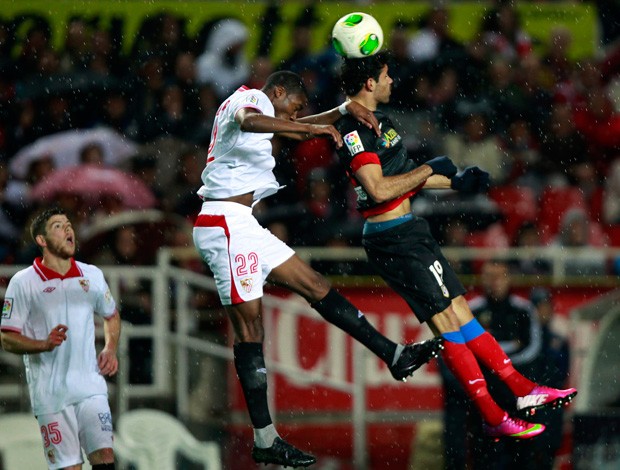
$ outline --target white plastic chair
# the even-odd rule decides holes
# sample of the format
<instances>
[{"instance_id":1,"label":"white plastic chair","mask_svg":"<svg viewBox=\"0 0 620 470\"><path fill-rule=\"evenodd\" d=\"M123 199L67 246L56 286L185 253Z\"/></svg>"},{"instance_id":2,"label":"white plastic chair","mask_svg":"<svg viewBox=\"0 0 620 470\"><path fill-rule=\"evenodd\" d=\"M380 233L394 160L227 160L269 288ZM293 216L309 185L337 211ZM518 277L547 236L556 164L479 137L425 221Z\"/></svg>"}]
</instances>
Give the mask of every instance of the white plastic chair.
<instances>
[{"instance_id":1,"label":"white plastic chair","mask_svg":"<svg viewBox=\"0 0 620 470\"><path fill-rule=\"evenodd\" d=\"M140 409L127 412L119 417L117 428L122 444L123 449L119 449L119 457L123 458L122 454L134 457L130 459L138 465L139 470L143 470L156 468L162 470L175 470L177 466L177 452L195 462L201 463L209 470L221 470L221 460L219 446L214 442L202 442L197 440L181 422L169 414L157 410L147 409ZM149 466L144 467L142 462L146 457L149 461Z\"/></svg>"},{"instance_id":2,"label":"white plastic chair","mask_svg":"<svg viewBox=\"0 0 620 470\"><path fill-rule=\"evenodd\" d=\"M9 413L0 415L0 460L5 470L20 470L27 469L36 470L40 469L42 470L47 469L47 463L43 454L42 442L39 427L36 419L31 413Z\"/></svg>"}]
</instances>

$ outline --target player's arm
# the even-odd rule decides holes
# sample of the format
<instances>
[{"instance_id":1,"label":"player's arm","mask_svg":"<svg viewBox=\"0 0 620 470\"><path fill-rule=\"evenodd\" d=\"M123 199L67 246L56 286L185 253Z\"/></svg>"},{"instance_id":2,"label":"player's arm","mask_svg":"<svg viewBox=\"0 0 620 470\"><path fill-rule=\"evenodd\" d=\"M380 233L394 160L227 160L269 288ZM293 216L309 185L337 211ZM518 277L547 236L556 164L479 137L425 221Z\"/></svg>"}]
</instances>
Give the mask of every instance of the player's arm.
<instances>
[{"instance_id":1,"label":"player's arm","mask_svg":"<svg viewBox=\"0 0 620 470\"><path fill-rule=\"evenodd\" d=\"M451 189L451 179L443 175L433 175L427 179L423 187L425 189Z\"/></svg>"},{"instance_id":2,"label":"player's arm","mask_svg":"<svg viewBox=\"0 0 620 470\"><path fill-rule=\"evenodd\" d=\"M118 368L117 350L121 329L121 321L119 312L116 309L114 313L111 317L104 317L104 335L105 345L98 357L98 364L101 374L111 376L117 372Z\"/></svg>"},{"instance_id":3,"label":"player's arm","mask_svg":"<svg viewBox=\"0 0 620 470\"><path fill-rule=\"evenodd\" d=\"M355 173L356 178L375 202L380 203L394 199L423 184L432 176L442 176L456 172L456 168L447 157L438 157L406 173L392 176L384 176L381 165L372 163L362 165Z\"/></svg>"},{"instance_id":4,"label":"player's arm","mask_svg":"<svg viewBox=\"0 0 620 470\"><path fill-rule=\"evenodd\" d=\"M239 123L241 130L245 132L264 133L276 133L283 136L300 140L305 140L314 137L324 136L330 138L339 149L342 145L342 139L339 133L332 125L310 124L292 120L287 120L264 115L259 111L254 108L240 108L235 115L235 120Z\"/></svg>"},{"instance_id":5,"label":"player's arm","mask_svg":"<svg viewBox=\"0 0 620 470\"><path fill-rule=\"evenodd\" d=\"M17 332L11 331L4 331L0 332L0 338L3 349L8 352L16 354L33 354L52 351L66 340L68 327L64 325L60 324L51 330L47 338L43 340L39 340L25 336Z\"/></svg>"},{"instance_id":6,"label":"player's arm","mask_svg":"<svg viewBox=\"0 0 620 470\"><path fill-rule=\"evenodd\" d=\"M343 111L346 110L346 112L350 114L359 122L375 132L379 136L381 135L381 131L378 120L376 118L373 112L359 103L349 100L337 107L325 112L297 119L297 122L300 122L316 124L333 124L344 115Z\"/></svg>"}]
</instances>

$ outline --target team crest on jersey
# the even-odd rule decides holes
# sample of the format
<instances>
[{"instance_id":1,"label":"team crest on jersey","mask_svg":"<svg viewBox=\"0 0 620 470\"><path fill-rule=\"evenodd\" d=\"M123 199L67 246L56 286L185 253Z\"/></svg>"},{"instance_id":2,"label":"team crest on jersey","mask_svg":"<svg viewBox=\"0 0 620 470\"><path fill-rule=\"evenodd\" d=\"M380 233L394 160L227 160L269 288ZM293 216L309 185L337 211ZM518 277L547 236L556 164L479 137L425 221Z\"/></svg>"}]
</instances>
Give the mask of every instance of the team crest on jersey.
<instances>
[{"instance_id":1,"label":"team crest on jersey","mask_svg":"<svg viewBox=\"0 0 620 470\"><path fill-rule=\"evenodd\" d=\"M12 311L13 303L13 299L11 298L5 298L4 300L1 319L10 319Z\"/></svg>"},{"instance_id":2,"label":"team crest on jersey","mask_svg":"<svg viewBox=\"0 0 620 470\"><path fill-rule=\"evenodd\" d=\"M81 279L80 278L79 283L84 291L87 292L89 291L89 280L85 279Z\"/></svg>"},{"instance_id":3,"label":"team crest on jersey","mask_svg":"<svg viewBox=\"0 0 620 470\"><path fill-rule=\"evenodd\" d=\"M381 146L385 148L390 148L397 144L401 139L400 135L392 128L386 132L382 134L381 141Z\"/></svg>"},{"instance_id":4,"label":"team crest on jersey","mask_svg":"<svg viewBox=\"0 0 620 470\"><path fill-rule=\"evenodd\" d=\"M106 302L110 303L112 299L112 295L109 289L107 289L105 295L104 294Z\"/></svg>"},{"instance_id":5,"label":"team crest on jersey","mask_svg":"<svg viewBox=\"0 0 620 470\"><path fill-rule=\"evenodd\" d=\"M47 457L50 463L55 464L55 462L56 462L54 449L48 449L47 452Z\"/></svg>"},{"instance_id":6,"label":"team crest on jersey","mask_svg":"<svg viewBox=\"0 0 620 470\"><path fill-rule=\"evenodd\" d=\"M354 131L347 134L342 138L349 151L352 156L364 151L364 147L362 143L361 139L357 131Z\"/></svg>"},{"instance_id":7,"label":"team crest on jersey","mask_svg":"<svg viewBox=\"0 0 620 470\"><path fill-rule=\"evenodd\" d=\"M98 417L100 421L101 426L101 430L104 431L112 432L112 418L111 413L98 413Z\"/></svg>"},{"instance_id":8,"label":"team crest on jersey","mask_svg":"<svg viewBox=\"0 0 620 470\"><path fill-rule=\"evenodd\" d=\"M257 105L258 103L258 99L256 95L251 95L247 98L247 102L251 103L252 104Z\"/></svg>"},{"instance_id":9,"label":"team crest on jersey","mask_svg":"<svg viewBox=\"0 0 620 470\"><path fill-rule=\"evenodd\" d=\"M240 283L242 288L243 288L246 293L250 293L252 291L253 285L253 279L251 278L246 278L244 279L240 279Z\"/></svg>"}]
</instances>

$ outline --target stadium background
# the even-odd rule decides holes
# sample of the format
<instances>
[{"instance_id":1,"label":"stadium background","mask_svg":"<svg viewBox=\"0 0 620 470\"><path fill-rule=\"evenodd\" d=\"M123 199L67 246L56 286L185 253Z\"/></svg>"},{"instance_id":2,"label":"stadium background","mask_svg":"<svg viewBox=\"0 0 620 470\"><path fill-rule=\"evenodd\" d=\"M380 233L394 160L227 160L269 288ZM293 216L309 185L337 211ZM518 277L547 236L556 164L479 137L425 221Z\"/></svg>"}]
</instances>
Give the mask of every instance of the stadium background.
<instances>
[{"instance_id":1,"label":"stadium background","mask_svg":"<svg viewBox=\"0 0 620 470\"><path fill-rule=\"evenodd\" d=\"M121 18L123 31L123 50L129 51L145 17L162 12L171 12L186 19L187 32L191 38L197 35L204 24L218 18L233 16L245 21L249 29L248 56L254 57L262 34L261 19L267 8L266 3L175 1L136 2L60 1L13 1L3 4L0 16L4 19L16 18L20 15L39 15L48 21L52 31L51 43L61 50L68 18L80 16L106 26L114 18ZM587 4L560 4L522 3L518 6L524 29L536 40L535 47L543 49L552 28L560 24L570 29L574 39L569 54L574 60L592 56L597 52L599 31L594 6ZM348 275L348 279L335 279L356 304L368 305L368 310L384 331L413 340L424 334L414 324L404 328L396 326L409 316L403 303L383 288L368 288L374 283ZM314 26L313 41L315 52L322 49L334 21L345 13L359 8L371 13L383 24L392 25L396 19L404 17L413 22L422 18L429 6L425 3L391 2L359 5L343 2L318 4L318 11L321 21ZM413 386L414 392L378 381L369 391L370 408L377 409L397 403L406 408L437 410L441 406L437 375L432 366L421 374L422 387ZM278 410L312 410L331 411L348 410L351 399L344 394L331 392L319 386L306 388L279 378L282 382L278 398ZM553 285L551 280L547 280L555 295L556 307L566 331L570 329L568 318L572 309L608 291L617 285L617 278L579 281L569 285ZM397 466L410 459L410 447L386 449L394 438L410 444L414 441L414 429L408 424L399 425L372 425L371 447ZM331 442L323 450L348 459L351 430L347 424L334 425L328 432L325 427L315 427L309 431L294 423L285 428L301 441L307 438L315 449L328 433ZM488 5L477 2L459 2L448 6L451 13L450 27L456 38L466 42L473 36ZM274 32L270 56L276 60L289 54L290 36L294 22L306 6L306 2L283 2L279 9L282 20ZM315 357L304 357L308 370L322 358L326 342L324 333L302 345L314 345ZM238 412L243 413L239 392L233 389L232 405ZM570 469L570 442L568 438L561 463ZM30 22L27 18L17 32L19 39L25 36ZM519 292L526 296L531 282L519 286ZM475 276L466 279L474 291L478 288ZM241 425L238 432L247 436Z\"/></svg>"}]
</instances>

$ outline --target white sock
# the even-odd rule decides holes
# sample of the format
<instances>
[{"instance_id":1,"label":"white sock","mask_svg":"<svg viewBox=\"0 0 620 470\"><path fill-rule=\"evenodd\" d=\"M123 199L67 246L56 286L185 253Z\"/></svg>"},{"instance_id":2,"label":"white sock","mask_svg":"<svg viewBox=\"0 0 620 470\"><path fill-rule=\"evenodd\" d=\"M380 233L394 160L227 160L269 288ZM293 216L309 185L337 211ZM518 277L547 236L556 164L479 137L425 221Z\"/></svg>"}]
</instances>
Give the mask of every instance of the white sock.
<instances>
[{"instance_id":1,"label":"white sock","mask_svg":"<svg viewBox=\"0 0 620 470\"><path fill-rule=\"evenodd\" d=\"M272 446L274 441L276 437L279 437L279 435L275 428L274 424L271 424L261 429L254 428L254 443L256 447L261 448L268 448Z\"/></svg>"},{"instance_id":2,"label":"white sock","mask_svg":"<svg viewBox=\"0 0 620 470\"><path fill-rule=\"evenodd\" d=\"M391 365L395 365L399 358L403 350L404 350L405 346L401 344L397 344L395 352L393 361Z\"/></svg>"}]
</instances>

